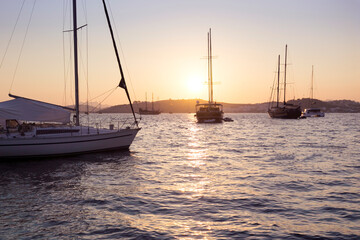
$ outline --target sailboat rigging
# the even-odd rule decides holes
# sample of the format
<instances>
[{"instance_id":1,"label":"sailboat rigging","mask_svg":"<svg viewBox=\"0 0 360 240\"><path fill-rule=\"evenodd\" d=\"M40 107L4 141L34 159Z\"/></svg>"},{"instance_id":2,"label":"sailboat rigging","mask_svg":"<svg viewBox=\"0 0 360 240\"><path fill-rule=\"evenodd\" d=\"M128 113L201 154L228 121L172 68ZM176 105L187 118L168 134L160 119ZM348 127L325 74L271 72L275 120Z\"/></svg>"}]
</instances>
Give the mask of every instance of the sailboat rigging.
<instances>
[{"instance_id":1,"label":"sailboat rigging","mask_svg":"<svg viewBox=\"0 0 360 240\"><path fill-rule=\"evenodd\" d=\"M310 97L309 102L310 102L310 107L305 109L304 110L302 113L301 117L305 117L303 118L310 117L324 117L325 115L325 113L320 110L322 109L314 107L311 107L314 103L313 89L313 85L314 79L313 81L314 71L314 66L312 66L311 83Z\"/></svg>"},{"instance_id":2,"label":"sailboat rigging","mask_svg":"<svg viewBox=\"0 0 360 240\"><path fill-rule=\"evenodd\" d=\"M300 117L301 115L301 107L297 105L291 104L286 102L286 87L287 57L287 46L286 44L285 50L285 54L284 75L284 97L283 104L281 107L280 104L279 100L280 94L280 54L278 57L277 84L276 91L277 89L276 98L276 106L269 106L268 111L269 116L272 118L292 119L296 119ZM272 102L270 99L270 104L272 104Z\"/></svg>"},{"instance_id":3,"label":"sailboat rigging","mask_svg":"<svg viewBox=\"0 0 360 240\"><path fill-rule=\"evenodd\" d=\"M213 85L212 62L212 52L211 31L211 27L207 35L208 39L208 58L207 56L208 62L208 90L209 98L208 103L201 104L199 103L196 104L196 114L197 122L200 123L222 123L223 119L223 106L222 104L218 104L213 101Z\"/></svg>"},{"instance_id":4,"label":"sailboat rigging","mask_svg":"<svg viewBox=\"0 0 360 240\"><path fill-rule=\"evenodd\" d=\"M154 108L153 93L152 96L152 106L151 110L148 109L147 104L147 93L145 93L145 109L139 108L139 111L140 115L158 115L162 112L159 110L155 110Z\"/></svg>"},{"instance_id":5,"label":"sailboat rigging","mask_svg":"<svg viewBox=\"0 0 360 240\"><path fill-rule=\"evenodd\" d=\"M121 77L119 87L123 88L127 95L134 119L134 123L124 128L113 129L115 125L111 124L109 129L80 125L79 92L77 30L79 29L77 25L77 1L73 0L73 24L74 64L75 98L75 124L70 124L70 113L69 109L64 107L17 96L8 94L15 99L0 103L0 123L2 126L0 130L0 158L17 158L44 157L58 155L65 155L78 154L92 152L128 149L140 129L135 114L127 88L118 53L106 5L105 0L102 1L116 56Z\"/></svg>"}]
</instances>

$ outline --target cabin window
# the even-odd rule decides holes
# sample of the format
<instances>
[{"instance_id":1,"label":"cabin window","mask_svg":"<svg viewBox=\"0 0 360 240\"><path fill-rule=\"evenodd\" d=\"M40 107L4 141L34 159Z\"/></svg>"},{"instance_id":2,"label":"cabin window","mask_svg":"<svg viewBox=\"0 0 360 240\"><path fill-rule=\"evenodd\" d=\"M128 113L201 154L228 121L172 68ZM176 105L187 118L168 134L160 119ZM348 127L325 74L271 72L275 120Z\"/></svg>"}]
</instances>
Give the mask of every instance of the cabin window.
<instances>
[{"instance_id":1,"label":"cabin window","mask_svg":"<svg viewBox=\"0 0 360 240\"><path fill-rule=\"evenodd\" d=\"M17 120L13 119L9 119L7 120L6 121L6 128L10 128L15 129L13 128L18 128L19 124L19 122Z\"/></svg>"}]
</instances>

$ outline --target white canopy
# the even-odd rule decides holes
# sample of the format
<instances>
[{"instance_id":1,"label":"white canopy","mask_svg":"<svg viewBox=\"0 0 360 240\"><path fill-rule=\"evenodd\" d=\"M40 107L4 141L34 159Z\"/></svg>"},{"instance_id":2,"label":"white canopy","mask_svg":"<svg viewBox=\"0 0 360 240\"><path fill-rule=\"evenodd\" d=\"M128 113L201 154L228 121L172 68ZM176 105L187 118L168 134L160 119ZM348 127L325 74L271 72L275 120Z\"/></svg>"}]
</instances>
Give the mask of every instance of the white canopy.
<instances>
[{"instance_id":1,"label":"white canopy","mask_svg":"<svg viewBox=\"0 0 360 240\"><path fill-rule=\"evenodd\" d=\"M23 98L17 98L9 101L0 102L0 121L4 121L7 119L13 119L27 121L51 122L64 123L70 123L70 111L63 108L63 107L47 103L29 99Z\"/></svg>"}]
</instances>

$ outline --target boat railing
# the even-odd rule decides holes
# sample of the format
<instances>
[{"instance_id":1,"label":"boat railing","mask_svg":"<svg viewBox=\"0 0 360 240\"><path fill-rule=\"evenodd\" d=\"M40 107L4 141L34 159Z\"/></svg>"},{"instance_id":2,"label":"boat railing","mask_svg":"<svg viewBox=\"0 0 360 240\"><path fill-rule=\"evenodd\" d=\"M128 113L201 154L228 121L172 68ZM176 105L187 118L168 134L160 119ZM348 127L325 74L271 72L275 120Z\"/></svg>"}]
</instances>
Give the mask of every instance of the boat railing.
<instances>
[{"instance_id":1,"label":"boat railing","mask_svg":"<svg viewBox=\"0 0 360 240\"><path fill-rule=\"evenodd\" d=\"M60 134L79 135L88 134L94 131L90 129L92 128L99 133L101 129L116 130L118 131L122 129L137 128L138 126L139 118L135 123L133 118L129 116L108 116L104 118L102 114L102 117L90 120L83 125L75 126L74 123L65 124L57 123L35 122L18 121L14 119L5 120L7 121L2 125L0 125L0 132L1 138L6 138L40 136L47 136L53 134Z\"/></svg>"},{"instance_id":2,"label":"boat railing","mask_svg":"<svg viewBox=\"0 0 360 240\"><path fill-rule=\"evenodd\" d=\"M95 125L96 128L100 129L119 130L128 128L132 128L137 127L137 124L139 121L137 118L137 123L136 123L132 117L122 117L108 116L107 118L99 119L101 120L91 123L88 124L91 125Z\"/></svg>"},{"instance_id":3,"label":"boat railing","mask_svg":"<svg viewBox=\"0 0 360 240\"><path fill-rule=\"evenodd\" d=\"M83 125L95 128L104 129L117 130L124 129L129 127L131 128L135 126L136 127L137 125L135 121L134 123L134 118L128 114L114 114L110 113L108 114L106 113L98 114L94 113L96 114L81 114L79 119L83 119L79 122ZM141 120L137 118L137 123Z\"/></svg>"},{"instance_id":4,"label":"boat railing","mask_svg":"<svg viewBox=\"0 0 360 240\"><path fill-rule=\"evenodd\" d=\"M210 103L206 103L204 104L196 104L196 109L202 111L217 111L221 110L222 112L223 108L223 105L221 104L214 103L208 104Z\"/></svg>"}]
</instances>

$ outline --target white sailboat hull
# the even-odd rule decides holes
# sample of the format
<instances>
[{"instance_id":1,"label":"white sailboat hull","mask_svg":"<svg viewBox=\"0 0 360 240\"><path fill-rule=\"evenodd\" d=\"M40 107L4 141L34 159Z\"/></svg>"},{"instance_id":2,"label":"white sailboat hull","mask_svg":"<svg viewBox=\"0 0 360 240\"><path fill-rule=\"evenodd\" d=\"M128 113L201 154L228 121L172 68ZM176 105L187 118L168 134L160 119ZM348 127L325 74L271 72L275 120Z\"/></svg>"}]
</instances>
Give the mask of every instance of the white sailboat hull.
<instances>
[{"instance_id":1,"label":"white sailboat hull","mask_svg":"<svg viewBox=\"0 0 360 240\"><path fill-rule=\"evenodd\" d=\"M325 115L322 111L322 113L314 114L310 114L304 113L300 116L305 117L325 117Z\"/></svg>"},{"instance_id":2,"label":"white sailboat hull","mask_svg":"<svg viewBox=\"0 0 360 240\"><path fill-rule=\"evenodd\" d=\"M73 41L70 47L73 49L74 77L75 109L70 108L9 94L10 97L14 97L15 99L0 103L0 160L10 158L22 158L41 157L77 154L92 152L105 151L121 149L128 149L140 128L138 128L137 121L131 102L122 69L105 1L103 1L103 5L115 52L121 76L121 80L117 87L125 89L134 118L135 122L128 127L123 129L114 130L114 125L110 124L109 129L98 128L99 124L93 122L97 127L81 126L80 121L79 85L78 42L77 30L87 25L85 25L79 28L77 24L77 0L72 0L72 27ZM71 110L75 110L74 125L70 124Z\"/></svg>"},{"instance_id":3,"label":"white sailboat hull","mask_svg":"<svg viewBox=\"0 0 360 240\"><path fill-rule=\"evenodd\" d=\"M69 155L93 152L128 149L137 133L141 129L122 129L122 130L96 134L86 134L71 136L60 137L42 136L36 136L29 138L26 137L22 138L15 138L1 139L0 144L0 158L16 158L39 157Z\"/></svg>"},{"instance_id":4,"label":"white sailboat hull","mask_svg":"<svg viewBox=\"0 0 360 240\"><path fill-rule=\"evenodd\" d=\"M325 113L323 112L318 108L308 108L303 111L301 116L304 117L325 117Z\"/></svg>"}]
</instances>

